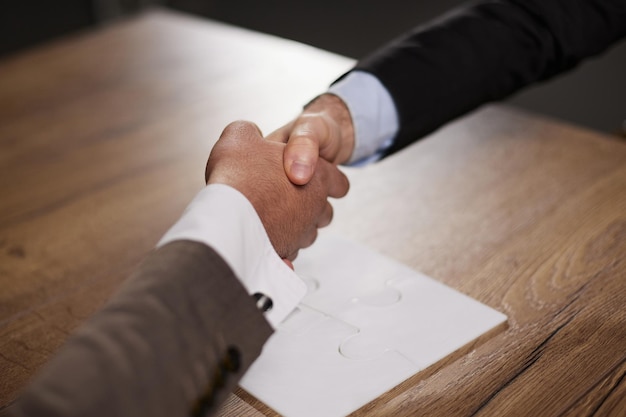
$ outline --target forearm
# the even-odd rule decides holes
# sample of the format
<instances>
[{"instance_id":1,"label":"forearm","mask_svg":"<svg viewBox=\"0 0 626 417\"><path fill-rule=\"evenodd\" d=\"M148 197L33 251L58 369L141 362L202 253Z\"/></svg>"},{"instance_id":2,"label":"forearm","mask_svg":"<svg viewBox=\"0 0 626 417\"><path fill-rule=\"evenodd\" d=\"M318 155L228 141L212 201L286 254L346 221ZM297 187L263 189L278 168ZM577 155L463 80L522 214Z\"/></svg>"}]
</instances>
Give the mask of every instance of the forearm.
<instances>
[{"instance_id":1,"label":"forearm","mask_svg":"<svg viewBox=\"0 0 626 417\"><path fill-rule=\"evenodd\" d=\"M323 160L307 187L295 187L284 175L282 160L285 145L264 140L255 124L240 121L228 125L213 148L206 167L205 177L209 185L199 192L176 223L159 242L159 246L144 262L106 306L76 332L24 392L11 411L16 416L64 416L120 417L144 415L169 417L211 414L236 386L243 374L260 353L262 346L277 325L294 309L306 292L306 285L280 258L294 259L300 248L310 245L315 238L317 229L329 223L333 212L326 198L343 196L348 190L348 179L332 164Z\"/></svg>"},{"instance_id":2,"label":"forearm","mask_svg":"<svg viewBox=\"0 0 626 417\"><path fill-rule=\"evenodd\" d=\"M622 0L592 0L584 2L561 0L502 1L484 2L459 10L427 26L417 28L361 60L355 69L369 72L378 77L392 95L399 116L400 128L393 145L385 152L392 153L434 130L443 124L487 102L503 98L534 82L546 79L571 68L584 58L599 53L626 34L626 3Z\"/></svg>"},{"instance_id":3,"label":"forearm","mask_svg":"<svg viewBox=\"0 0 626 417\"><path fill-rule=\"evenodd\" d=\"M195 404L214 409L224 399L260 352L262 345L271 333L271 328L246 291L223 260L207 246L189 241L178 241L165 246L152 253L109 304L76 333L52 360L29 388L25 391L13 410L14 416L136 416L140 415L163 416L189 416Z\"/></svg>"}]
</instances>

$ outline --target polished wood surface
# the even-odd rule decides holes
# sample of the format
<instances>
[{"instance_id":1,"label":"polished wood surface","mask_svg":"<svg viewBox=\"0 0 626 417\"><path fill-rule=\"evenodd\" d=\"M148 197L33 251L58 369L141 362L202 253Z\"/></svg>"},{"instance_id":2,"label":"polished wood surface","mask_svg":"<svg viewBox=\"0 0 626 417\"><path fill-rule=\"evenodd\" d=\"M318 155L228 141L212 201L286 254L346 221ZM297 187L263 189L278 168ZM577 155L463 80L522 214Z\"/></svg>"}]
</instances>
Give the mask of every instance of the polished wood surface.
<instances>
[{"instance_id":1,"label":"polished wood surface","mask_svg":"<svg viewBox=\"0 0 626 417\"><path fill-rule=\"evenodd\" d=\"M0 408L9 405L19 390L83 320L98 309L154 244L203 184L204 162L221 129L233 119L251 119L267 133L297 113L300 106L353 64L348 59L286 41L207 21L156 10L128 21L50 44L0 61ZM508 328L467 349L467 353L427 373L419 374L357 411L356 415L500 416L507 415L624 415L626 401L626 145L618 140L512 109L491 106L454 123L404 151L365 168L346 169L353 185L348 197L335 202L335 220L328 230L355 239L443 282L508 315ZM274 412L241 390L224 405L222 416L268 416Z\"/></svg>"}]
</instances>

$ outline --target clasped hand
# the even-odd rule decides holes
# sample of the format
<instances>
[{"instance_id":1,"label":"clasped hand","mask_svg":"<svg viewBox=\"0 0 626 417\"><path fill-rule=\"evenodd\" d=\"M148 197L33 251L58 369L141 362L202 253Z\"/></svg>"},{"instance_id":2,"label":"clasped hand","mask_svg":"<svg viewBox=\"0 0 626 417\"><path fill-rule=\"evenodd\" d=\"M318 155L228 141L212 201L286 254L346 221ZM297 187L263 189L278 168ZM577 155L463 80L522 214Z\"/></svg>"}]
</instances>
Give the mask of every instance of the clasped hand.
<instances>
[{"instance_id":1,"label":"clasped hand","mask_svg":"<svg viewBox=\"0 0 626 417\"><path fill-rule=\"evenodd\" d=\"M295 119L270 135L268 139L286 143L284 155L284 168L287 175L292 182L300 185L307 184L311 179L321 158L334 164L342 164L349 161L354 150L355 142L355 136L352 118L349 109L340 97L327 93L319 96L306 106L302 113Z\"/></svg>"},{"instance_id":2,"label":"clasped hand","mask_svg":"<svg viewBox=\"0 0 626 417\"><path fill-rule=\"evenodd\" d=\"M347 193L349 186L348 178L332 163L322 160L318 161L307 177L306 185L296 185L285 175L283 156L286 146L278 130L265 140L258 127L252 123L240 121L232 123L226 127L212 150L206 166L205 179L208 184L219 183L228 185L240 191L252 204L259 216L278 255L283 259L294 260L299 250L312 244L317 235L317 229L331 223L333 211L327 197L341 198Z\"/></svg>"}]
</instances>

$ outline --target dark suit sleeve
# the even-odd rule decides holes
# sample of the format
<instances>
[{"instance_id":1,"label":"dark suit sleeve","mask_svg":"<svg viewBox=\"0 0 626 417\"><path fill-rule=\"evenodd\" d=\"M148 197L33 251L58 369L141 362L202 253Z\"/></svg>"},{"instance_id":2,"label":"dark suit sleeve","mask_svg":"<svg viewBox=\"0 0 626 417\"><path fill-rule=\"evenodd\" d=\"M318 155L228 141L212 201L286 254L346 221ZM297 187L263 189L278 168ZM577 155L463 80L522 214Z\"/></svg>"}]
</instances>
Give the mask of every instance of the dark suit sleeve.
<instances>
[{"instance_id":1,"label":"dark suit sleeve","mask_svg":"<svg viewBox=\"0 0 626 417\"><path fill-rule=\"evenodd\" d=\"M211 414L236 386L243 373L260 353L262 346L273 331L228 266L213 250L202 244L186 241L177 241L166 245L152 253L108 304L73 335L21 396L12 411L14 416L87 416L94 417L153 416L173 417Z\"/></svg>"},{"instance_id":2,"label":"dark suit sleeve","mask_svg":"<svg viewBox=\"0 0 626 417\"><path fill-rule=\"evenodd\" d=\"M400 129L394 144L387 153L395 152L454 118L490 101L501 99L529 84L546 79L573 67L583 59L601 52L614 42L626 35L626 0L495 0L485 1L457 10L426 26L419 27L394 41L357 63L357 69L372 73L377 76L390 92L399 114Z\"/></svg>"}]
</instances>

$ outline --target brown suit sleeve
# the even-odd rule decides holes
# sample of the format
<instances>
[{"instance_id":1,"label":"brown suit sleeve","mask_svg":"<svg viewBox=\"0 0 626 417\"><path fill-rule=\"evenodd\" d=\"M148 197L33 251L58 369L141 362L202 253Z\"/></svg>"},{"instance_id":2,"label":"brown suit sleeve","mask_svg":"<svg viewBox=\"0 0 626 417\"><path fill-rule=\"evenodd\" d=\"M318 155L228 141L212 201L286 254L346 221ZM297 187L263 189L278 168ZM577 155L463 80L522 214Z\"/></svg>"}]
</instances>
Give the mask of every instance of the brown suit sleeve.
<instances>
[{"instance_id":1,"label":"brown suit sleeve","mask_svg":"<svg viewBox=\"0 0 626 417\"><path fill-rule=\"evenodd\" d=\"M210 415L234 388L245 371L260 353L262 346L273 331L226 263L208 246L189 241L177 241L166 245L152 253L106 306L73 335L25 391L12 410L14 416L118 416L168 416Z\"/></svg>"}]
</instances>

